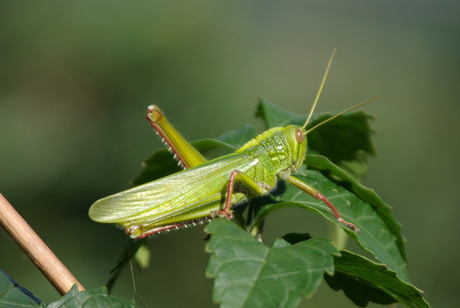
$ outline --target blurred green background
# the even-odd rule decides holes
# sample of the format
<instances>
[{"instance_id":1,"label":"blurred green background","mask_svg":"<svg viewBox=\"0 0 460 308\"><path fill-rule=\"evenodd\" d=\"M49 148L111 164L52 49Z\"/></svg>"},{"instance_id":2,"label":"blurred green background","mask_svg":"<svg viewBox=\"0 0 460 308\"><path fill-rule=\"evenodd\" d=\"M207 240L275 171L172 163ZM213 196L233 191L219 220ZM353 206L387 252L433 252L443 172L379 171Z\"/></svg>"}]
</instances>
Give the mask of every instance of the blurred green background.
<instances>
[{"instance_id":1,"label":"blurred green background","mask_svg":"<svg viewBox=\"0 0 460 308\"><path fill-rule=\"evenodd\" d=\"M454 0L434 1L194 1L79 1L27 3L1 1L0 9L0 190L87 289L104 284L126 242L124 233L112 226L94 223L87 216L88 207L97 199L127 188L129 180L139 174L141 161L161 145L144 118L146 106L153 103L160 105L172 123L190 140L216 136L248 122L264 128L253 116L258 97L263 97L292 111L306 113L310 107L333 47L337 53L317 111L339 110L375 97L382 98L364 109L375 116L375 140L378 156L370 160L370 170L364 184L375 189L394 209L395 216L404 225L410 274L415 285L425 291L428 301L435 307L454 307L457 303L460 252L457 225L460 212L458 203L460 80L460 3ZM156 237L151 240L152 262L147 272L134 271L139 304L145 307L211 307L211 280L204 277L208 255L204 252L203 227ZM0 233L0 266L20 283L47 302L58 299L57 293L1 228ZM281 212L266 223L266 233L269 240L289 232L310 232L314 236L328 235L325 220L311 213L291 209ZM301 304L305 307L354 307L342 294L332 291L324 283L316 297ZM132 298L135 291L128 268L114 290L117 297Z\"/></svg>"}]
</instances>

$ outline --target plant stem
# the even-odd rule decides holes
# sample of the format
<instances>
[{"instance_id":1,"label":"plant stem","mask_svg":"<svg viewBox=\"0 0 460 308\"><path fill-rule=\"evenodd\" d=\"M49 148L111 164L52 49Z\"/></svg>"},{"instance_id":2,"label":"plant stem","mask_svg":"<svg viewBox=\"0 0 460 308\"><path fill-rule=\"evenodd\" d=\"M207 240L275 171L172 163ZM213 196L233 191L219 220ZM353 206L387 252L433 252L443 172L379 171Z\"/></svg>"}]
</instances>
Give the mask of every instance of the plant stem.
<instances>
[{"instance_id":1,"label":"plant stem","mask_svg":"<svg viewBox=\"0 0 460 308\"><path fill-rule=\"evenodd\" d=\"M80 290L84 290L84 288L42 240L4 197L0 192L0 223L21 248L35 264L38 268L47 278L61 295L65 294L71 289L72 285L77 284Z\"/></svg>"}]
</instances>

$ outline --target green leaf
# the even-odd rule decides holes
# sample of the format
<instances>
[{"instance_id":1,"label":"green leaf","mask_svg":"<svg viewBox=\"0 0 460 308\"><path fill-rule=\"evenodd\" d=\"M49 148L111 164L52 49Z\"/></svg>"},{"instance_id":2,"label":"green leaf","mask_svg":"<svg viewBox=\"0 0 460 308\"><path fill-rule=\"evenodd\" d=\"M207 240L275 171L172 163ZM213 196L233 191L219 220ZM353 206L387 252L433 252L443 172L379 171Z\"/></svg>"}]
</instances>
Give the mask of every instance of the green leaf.
<instances>
[{"instance_id":1,"label":"green leaf","mask_svg":"<svg viewBox=\"0 0 460 308\"><path fill-rule=\"evenodd\" d=\"M316 291L322 280L323 272L333 274L333 254L337 254L338 250L326 239L315 238L292 245L282 239L277 240L270 249L233 223L225 219L215 219L204 229L211 236L205 250L211 254L206 273L208 277L214 278L213 302L220 303L222 307L296 307L303 296L310 296Z\"/></svg>"},{"instance_id":2,"label":"green leaf","mask_svg":"<svg viewBox=\"0 0 460 308\"><path fill-rule=\"evenodd\" d=\"M102 308L106 307L108 308L112 307L121 308L129 308L136 307L135 301L131 300L126 300L118 298L113 296L109 296L105 287L94 289L82 291L78 291L78 287L74 285L71 290L67 293L60 299L48 305L47 308L75 308L73 307L91 308L95 307Z\"/></svg>"},{"instance_id":3,"label":"green leaf","mask_svg":"<svg viewBox=\"0 0 460 308\"><path fill-rule=\"evenodd\" d=\"M257 133L256 129L250 125L243 125L241 127L228 132L218 137L217 140L224 142L227 145L231 145L233 151L237 149L243 145L248 141L256 137Z\"/></svg>"},{"instance_id":4,"label":"green leaf","mask_svg":"<svg viewBox=\"0 0 460 308\"><path fill-rule=\"evenodd\" d=\"M366 307L370 301L381 304L389 304L397 301L409 307L426 308L430 306L422 296L423 292L418 289L414 286L403 281L397 276L395 272L390 270L383 264L376 263L361 256L348 251L341 251L341 256L334 256L335 264L335 272L334 276L324 275L325 279L331 288L337 291L342 289L347 296L357 305L361 307Z\"/></svg>"},{"instance_id":5,"label":"green leaf","mask_svg":"<svg viewBox=\"0 0 460 308\"><path fill-rule=\"evenodd\" d=\"M325 157L318 155L308 155L305 161L308 167L319 171L327 177L356 195L365 202L372 206L376 212L385 223L389 231L395 236L397 245L400 253L404 260L406 260L405 249L405 240L401 232L401 225L394 217L391 212L391 207L387 204L376 194L374 190L366 187L358 182L330 161Z\"/></svg>"},{"instance_id":6,"label":"green leaf","mask_svg":"<svg viewBox=\"0 0 460 308\"><path fill-rule=\"evenodd\" d=\"M96 307L100 308L107 307L128 308L136 307L135 301L131 300L129 301L108 295L105 287L91 290L79 291L77 285L74 285L71 290L58 300L46 306L48 308L85 307L89 308ZM30 297L24 293L23 288L12 282L10 280L4 273L0 272L0 307L16 307L20 308L29 307L45 307L44 302L40 305Z\"/></svg>"},{"instance_id":7,"label":"green leaf","mask_svg":"<svg viewBox=\"0 0 460 308\"><path fill-rule=\"evenodd\" d=\"M266 129L274 127L284 127L295 123L298 125L303 125L306 119L306 116L302 114L292 112L288 110L276 105L265 99L260 99L257 106L256 113L256 117L260 117L265 121L266 125Z\"/></svg>"},{"instance_id":8,"label":"green leaf","mask_svg":"<svg viewBox=\"0 0 460 308\"><path fill-rule=\"evenodd\" d=\"M252 227L260 223L267 215L276 210L287 207L301 207L316 212L341 227L366 250L399 274L402 279L409 282L409 276L407 270L407 265L397 246L395 237L377 211L370 205L366 203L351 192L336 184L316 170L309 170L301 169L295 177L313 186L330 200L341 214L344 219L357 225L361 232L357 234L340 224L324 202L314 198L290 184L286 185L286 189L282 195L272 197L275 202L272 204L267 204L261 207L252 221Z\"/></svg>"},{"instance_id":9,"label":"green leaf","mask_svg":"<svg viewBox=\"0 0 460 308\"><path fill-rule=\"evenodd\" d=\"M29 307L39 307L39 304L31 298L31 297L24 293L24 289L16 283L11 281L1 270L0 272L0 307L22 307L20 308ZM28 293L27 289L25 292Z\"/></svg>"}]
</instances>

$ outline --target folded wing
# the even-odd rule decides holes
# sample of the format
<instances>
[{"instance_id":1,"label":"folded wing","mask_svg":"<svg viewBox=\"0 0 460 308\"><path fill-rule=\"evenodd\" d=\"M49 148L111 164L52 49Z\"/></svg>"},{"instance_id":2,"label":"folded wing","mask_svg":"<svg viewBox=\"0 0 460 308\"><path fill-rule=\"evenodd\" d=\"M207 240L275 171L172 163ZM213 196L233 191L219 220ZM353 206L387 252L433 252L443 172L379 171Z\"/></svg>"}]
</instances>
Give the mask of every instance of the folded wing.
<instances>
[{"instance_id":1,"label":"folded wing","mask_svg":"<svg viewBox=\"0 0 460 308\"><path fill-rule=\"evenodd\" d=\"M259 162L256 158L243 154L229 154L196 167L184 170L162 178L98 200L92 206L88 212L91 219L98 222L117 223L124 225L134 224L153 223L158 220L163 223L168 222L181 221L181 216L195 215L197 217L209 215L211 211L219 209L224 195L231 172L237 170L244 172Z\"/></svg>"}]
</instances>

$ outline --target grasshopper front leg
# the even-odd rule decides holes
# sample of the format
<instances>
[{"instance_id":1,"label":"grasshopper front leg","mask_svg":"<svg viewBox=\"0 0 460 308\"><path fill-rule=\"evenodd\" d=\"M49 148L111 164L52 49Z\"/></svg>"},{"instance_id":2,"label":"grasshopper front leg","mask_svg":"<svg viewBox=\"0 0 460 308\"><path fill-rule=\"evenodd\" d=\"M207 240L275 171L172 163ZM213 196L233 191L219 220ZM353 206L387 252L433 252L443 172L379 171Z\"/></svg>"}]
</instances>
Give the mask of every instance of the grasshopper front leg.
<instances>
[{"instance_id":1,"label":"grasshopper front leg","mask_svg":"<svg viewBox=\"0 0 460 308\"><path fill-rule=\"evenodd\" d=\"M235 183L241 183L254 194L260 196L265 194L275 186L266 183L258 182L246 174L238 170L234 170L231 174L228 182L226 198L225 203L223 210L221 210L211 213L210 217L215 217L217 216L224 217L228 219L233 219L233 212L231 209L232 205L232 198L235 188ZM251 231L251 235L252 234L260 241L262 241L261 234L260 235L261 229L259 225L258 227L254 228L255 232Z\"/></svg>"},{"instance_id":2,"label":"grasshopper front leg","mask_svg":"<svg viewBox=\"0 0 460 308\"><path fill-rule=\"evenodd\" d=\"M266 193L271 186L267 184L266 190L264 183L259 183L244 173L238 170L234 170L231 174L229 180L227 191L227 195L223 211L219 211L218 214L220 216L224 216L230 219L232 218L232 213L231 209L232 203L231 203L234 190L234 185L238 182L243 184L257 195L262 195Z\"/></svg>"},{"instance_id":3,"label":"grasshopper front leg","mask_svg":"<svg viewBox=\"0 0 460 308\"><path fill-rule=\"evenodd\" d=\"M298 188L315 198L324 202L330 209L334 215L337 220L353 230L356 234L360 232L359 228L354 224L346 221L342 218L341 218L340 214L333 204L322 194L314 188L306 183L290 175L285 175L284 179Z\"/></svg>"}]
</instances>

